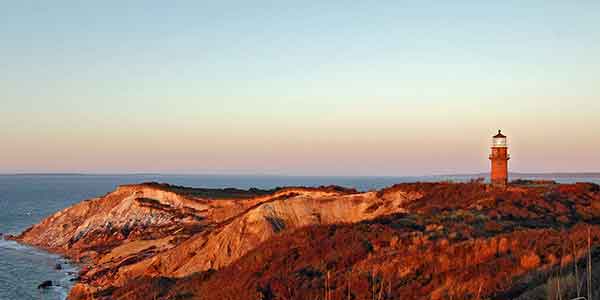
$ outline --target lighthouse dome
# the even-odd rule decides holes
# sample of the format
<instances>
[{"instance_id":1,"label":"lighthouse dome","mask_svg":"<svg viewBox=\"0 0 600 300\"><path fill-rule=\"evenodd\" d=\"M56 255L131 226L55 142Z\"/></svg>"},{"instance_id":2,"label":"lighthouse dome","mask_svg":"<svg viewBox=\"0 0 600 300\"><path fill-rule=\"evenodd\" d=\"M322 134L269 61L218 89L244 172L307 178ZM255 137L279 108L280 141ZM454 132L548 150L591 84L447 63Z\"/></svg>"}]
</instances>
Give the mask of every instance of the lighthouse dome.
<instances>
[{"instance_id":1,"label":"lighthouse dome","mask_svg":"<svg viewBox=\"0 0 600 300\"><path fill-rule=\"evenodd\" d=\"M507 147L507 137L501 133L501 130L498 130L498 132L494 137L493 135L493 140L492 147Z\"/></svg>"}]
</instances>

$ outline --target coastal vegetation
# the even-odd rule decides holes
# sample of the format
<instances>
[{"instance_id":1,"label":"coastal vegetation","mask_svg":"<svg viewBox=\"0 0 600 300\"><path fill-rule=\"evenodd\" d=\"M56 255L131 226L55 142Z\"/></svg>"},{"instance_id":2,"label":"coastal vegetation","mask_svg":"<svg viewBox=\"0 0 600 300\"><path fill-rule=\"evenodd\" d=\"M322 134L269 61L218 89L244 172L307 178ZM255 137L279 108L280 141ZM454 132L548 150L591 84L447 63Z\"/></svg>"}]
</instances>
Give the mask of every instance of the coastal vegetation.
<instances>
[{"instance_id":1,"label":"coastal vegetation","mask_svg":"<svg viewBox=\"0 0 600 300\"><path fill-rule=\"evenodd\" d=\"M325 299L571 299L579 296L594 299L600 296L594 288L600 281L600 186L587 183L563 184L520 181L500 190L477 180L465 183L419 183L399 184L377 191L362 192L338 187L305 188L293 187L270 190L197 190L154 183L123 186L103 197L86 201L61 211L29 229L14 239L65 255L83 264L79 283L71 290L70 299Z\"/></svg>"}]
</instances>

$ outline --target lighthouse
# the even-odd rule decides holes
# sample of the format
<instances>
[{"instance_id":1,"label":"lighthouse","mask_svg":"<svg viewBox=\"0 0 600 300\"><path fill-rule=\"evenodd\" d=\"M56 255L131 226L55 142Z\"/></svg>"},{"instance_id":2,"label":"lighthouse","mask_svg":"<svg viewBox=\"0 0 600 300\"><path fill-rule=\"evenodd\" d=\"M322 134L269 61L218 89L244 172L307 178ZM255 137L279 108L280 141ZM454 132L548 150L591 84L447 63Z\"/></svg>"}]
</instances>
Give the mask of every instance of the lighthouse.
<instances>
[{"instance_id":1,"label":"lighthouse","mask_svg":"<svg viewBox=\"0 0 600 300\"><path fill-rule=\"evenodd\" d=\"M497 134L493 136L491 151L489 158L491 162L491 182L493 186L502 187L506 187L508 180L508 161L510 157L508 153L507 137L501 133L499 129Z\"/></svg>"}]
</instances>

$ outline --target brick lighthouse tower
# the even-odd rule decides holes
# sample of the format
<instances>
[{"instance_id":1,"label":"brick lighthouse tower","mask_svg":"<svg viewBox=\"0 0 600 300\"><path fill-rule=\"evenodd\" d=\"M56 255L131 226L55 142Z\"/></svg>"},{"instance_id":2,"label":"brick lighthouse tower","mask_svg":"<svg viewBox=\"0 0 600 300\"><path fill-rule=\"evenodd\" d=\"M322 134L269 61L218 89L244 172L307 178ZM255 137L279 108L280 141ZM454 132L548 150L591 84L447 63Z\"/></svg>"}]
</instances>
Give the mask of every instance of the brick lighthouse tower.
<instances>
[{"instance_id":1,"label":"brick lighthouse tower","mask_svg":"<svg viewBox=\"0 0 600 300\"><path fill-rule=\"evenodd\" d=\"M489 158L491 161L491 182L493 186L506 187L508 180L508 161L510 157L508 153L507 137L501 133L501 130L498 130L498 134L493 137L493 141Z\"/></svg>"}]
</instances>

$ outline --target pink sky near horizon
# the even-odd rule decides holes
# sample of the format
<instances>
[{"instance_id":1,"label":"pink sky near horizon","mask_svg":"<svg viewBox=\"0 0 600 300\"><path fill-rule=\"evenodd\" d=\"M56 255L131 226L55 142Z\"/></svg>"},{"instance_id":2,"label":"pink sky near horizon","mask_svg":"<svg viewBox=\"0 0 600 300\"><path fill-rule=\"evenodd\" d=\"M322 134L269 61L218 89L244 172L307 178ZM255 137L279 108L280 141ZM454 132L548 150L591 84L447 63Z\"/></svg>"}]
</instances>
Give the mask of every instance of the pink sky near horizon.
<instances>
[{"instance_id":1,"label":"pink sky near horizon","mask_svg":"<svg viewBox=\"0 0 600 300\"><path fill-rule=\"evenodd\" d=\"M521 119L522 112L506 111L496 113L489 111L456 113L457 118L434 108L429 112L387 112L383 106L375 109L366 109L359 114L338 112L338 117L314 118L312 122L306 122L304 117L286 121L279 118L257 122L253 114L233 120L203 122L192 118L185 120L166 118L164 125L152 125L155 120L135 120L119 119L123 125L105 120L79 120L71 116L72 127L60 126L43 119L9 134L0 159L0 172L60 172L115 173L161 172L166 173L233 173L307 175L421 175L485 172L489 169L488 155L491 138L499 126L508 135L511 155L510 170L521 172L575 172L600 170L598 154L600 142L596 137L596 127L587 127L595 121L593 114L578 114L580 118L560 123L551 121L569 115L564 112L546 113L547 119Z\"/></svg>"}]
</instances>

